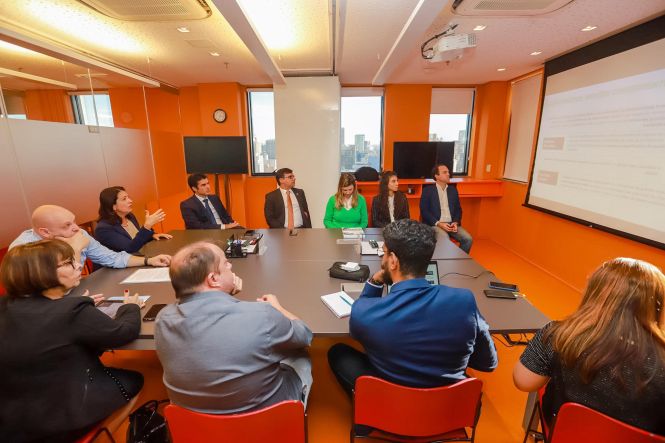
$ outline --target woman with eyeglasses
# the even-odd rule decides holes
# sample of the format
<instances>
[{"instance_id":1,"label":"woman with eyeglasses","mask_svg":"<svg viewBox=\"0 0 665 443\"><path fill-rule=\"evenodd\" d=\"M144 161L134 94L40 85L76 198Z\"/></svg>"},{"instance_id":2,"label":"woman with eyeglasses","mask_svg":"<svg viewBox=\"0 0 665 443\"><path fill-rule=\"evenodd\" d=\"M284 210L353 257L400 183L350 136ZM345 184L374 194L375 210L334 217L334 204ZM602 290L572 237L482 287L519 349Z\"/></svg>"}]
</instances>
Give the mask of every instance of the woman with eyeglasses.
<instances>
[{"instance_id":1,"label":"woman with eyeglasses","mask_svg":"<svg viewBox=\"0 0 665 443\"><path fill-rule=\"evenodd\" d=\"M408 201L403 192L399 191L398 186L399 186L397 174L392 171L385 171L381 174L379 186L379 194L372 199L372 226L382 228L396 220L410 218Z\"/></svg>"},{"instance_id":2,"label":"woman with eyeglasses","mask_svg":"<svg viewBox=\"0 0 665 443\"><path fill-rule=\"evenodd\" d=\"M140 226L138 221L132 212L133 202L123 187L115 186L102 190L100 194L99 219L93 235L104 246L117 252L124 251L131 253L137 252L147 243L153 240L168 239L172 238L170 234L155 233L152 228L166 218L164 212L161 208L151 214L146 209L144 225Z\"/></svg>"},{"instance_id":3,"label":"woman with eyeglasses","mask_svg":"<svg viewBox=\"0 0 665 443\"><path fill-rule=\"evenodd\" d=\"M366 228L368 224L368 219L366 202L364 197L358 193L355 177L350 173L342 173L339 180L337 193L329 198L324 217L324 226L327 228L351 228L355 227Z\"/></svg>"},{"instance_id":4,"label":"woman with eyeglasses","mask_svg":"<svg viewBox=\"0 0 665 443\"><path fill-rule=\"evenodd\" d=\"M657 434L665 435L665 277L659 269L647 262L626 258L616 258L605 263L590 276L579 309L564 320L547 324L529 343L514 369L513 376L516 387L523 391L536 391L546 385L542 406L545 419L550 425L562 404L566 402L579 403L621 421Z\"/></svg>"},{"instance_id":5,"label":"woman with eyeglasses","mask_svg":"<svg viewBox=\"0 0 665 443\"><path fill-rule=\"evenodd\" d=\"M127 417L143 384L143 376L137 372L104 366L98 357L106 350L129 343L138 337L141 324L138 296L128 297L113 319L94 307L95 297L66 295L81 281L81 265L74 257L74 250L62 240L43 240L11 248L0 265L0 282L6 288L7 296L0 298L0 393L0 441L13 442L43 441L54 442L71 442L83 435L99 422L104 421L107 428L112 431Z\"/></svg>"}]
</instances>

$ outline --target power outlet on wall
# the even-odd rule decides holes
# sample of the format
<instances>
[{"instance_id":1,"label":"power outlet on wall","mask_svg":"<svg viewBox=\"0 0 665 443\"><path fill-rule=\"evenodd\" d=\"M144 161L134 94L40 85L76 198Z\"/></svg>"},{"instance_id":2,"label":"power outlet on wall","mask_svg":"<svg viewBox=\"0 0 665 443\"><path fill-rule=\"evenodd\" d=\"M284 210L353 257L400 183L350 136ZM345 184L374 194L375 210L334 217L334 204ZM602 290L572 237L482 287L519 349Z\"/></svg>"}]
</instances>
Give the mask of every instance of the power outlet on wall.
<instances>
[{"instance_id":1,"label":"power outlet on wall","mask_svg":"<svg viewBox=\"0 0 665 443\"><path fill-rule=\"evenodd\" d=\"M486 164L486 165L485 169L487 173L491 172L491 168L493 166L490 164Z\"/></svg>"}]
</instances>

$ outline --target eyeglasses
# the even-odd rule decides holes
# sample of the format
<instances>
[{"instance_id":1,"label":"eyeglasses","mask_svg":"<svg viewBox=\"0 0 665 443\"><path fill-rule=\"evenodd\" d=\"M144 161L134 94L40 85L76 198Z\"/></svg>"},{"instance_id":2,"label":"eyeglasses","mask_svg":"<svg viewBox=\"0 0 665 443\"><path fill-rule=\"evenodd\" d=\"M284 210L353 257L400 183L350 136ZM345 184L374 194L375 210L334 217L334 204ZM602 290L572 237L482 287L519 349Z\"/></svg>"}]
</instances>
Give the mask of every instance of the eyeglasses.
<instances>
[{"instance_id":1,"label":"eyeglasses","mask_svg":"<svg viewBox=\"0 0 665 443\"><path fill-rule=\"evenodd\" d=\"M77 268L77 264L74 260L74 258L70 258L58 264L58 268L68 266L68 265L72 267L75 271Z\"/></svg>"},{"instance_id":2,"label":"eyeglasses","mask_svg":"<svg viewBox=\"0 0 665 443\"><path fill-rule=\"evenodd\" d=\"M295 179L295 175L291 174L292 175L287 175L282 178L289 179Z\"/></svg>"}]
</instances>

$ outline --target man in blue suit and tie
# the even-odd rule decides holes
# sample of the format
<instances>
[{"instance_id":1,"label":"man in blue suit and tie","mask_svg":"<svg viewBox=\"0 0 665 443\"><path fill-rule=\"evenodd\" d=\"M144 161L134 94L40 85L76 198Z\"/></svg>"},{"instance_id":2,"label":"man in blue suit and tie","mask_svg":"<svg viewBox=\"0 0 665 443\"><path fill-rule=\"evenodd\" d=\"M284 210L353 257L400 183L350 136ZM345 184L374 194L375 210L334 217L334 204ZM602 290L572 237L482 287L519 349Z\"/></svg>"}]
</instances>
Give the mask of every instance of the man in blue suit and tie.
<instances>
[{"instance_id":1,"label":"man in blue suit and tie","mask_svg":"<svg viewBox=\"0 0 665 443\"><path fill-rule=\"evenodd\" d=\"M188 176L188 184L195 195L180 203L180 210L187 229L228 229L240 226L234 221L226 210L218 196L211 194L211 189L207 175L196 173Z\"/></svg>"},{"instance_id":2,"label":"man in blue suit and tie","mask_svg":"<svg viewBox=\"0 0 665 443\"><path fill-rule=\"evenodd\" d=\"M444 164L438 164L433 168L432 175L436 182L434 186L428 186L423 189L420 204L420 210L423 223L435 227L444 231L451 237L460 242L460 248L467 253L469 253L473 242L472 236L461 226L462 210L457 189L454 185L449 185L450 179L450 172L448 167Z\"/></svg>"}]
</instances>

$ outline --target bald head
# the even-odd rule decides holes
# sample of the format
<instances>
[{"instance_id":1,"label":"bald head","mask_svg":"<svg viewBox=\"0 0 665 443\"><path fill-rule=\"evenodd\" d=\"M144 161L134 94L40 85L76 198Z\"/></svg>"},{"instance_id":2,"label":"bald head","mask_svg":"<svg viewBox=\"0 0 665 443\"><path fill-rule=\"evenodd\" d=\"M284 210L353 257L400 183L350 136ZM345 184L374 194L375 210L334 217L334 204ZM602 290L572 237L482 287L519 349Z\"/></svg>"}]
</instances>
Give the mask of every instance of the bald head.
<instances>
[{"instance_id":1,"label":"bald head","mask_svg":"<svg viewBox=\"0 0 665 443\"><path fill-rule=\"evenodd\" d=\"M223 252L217 245L207 242L197 242L185 247L180 250L172 257L169 272L172 284L178 297L189 295L198 292L217 290L226 290L226 288L221 288L217 285L214 276L220 274L220 269L226 266L227 261Z\"/></svg>"},{"instance_id":2,"label":"bald head","mask_svg":"<svg viewBox=\"0 0 665 443\"><path fill-rule=\"evenodd\" d=\"M75 221L75 215L70 211L60 206L54 205L43 205L35 209L32 214L32 225L35 232L43 238L48 239L58 237L70 238L80 230Z\"/></svg>"}]
</instances>

